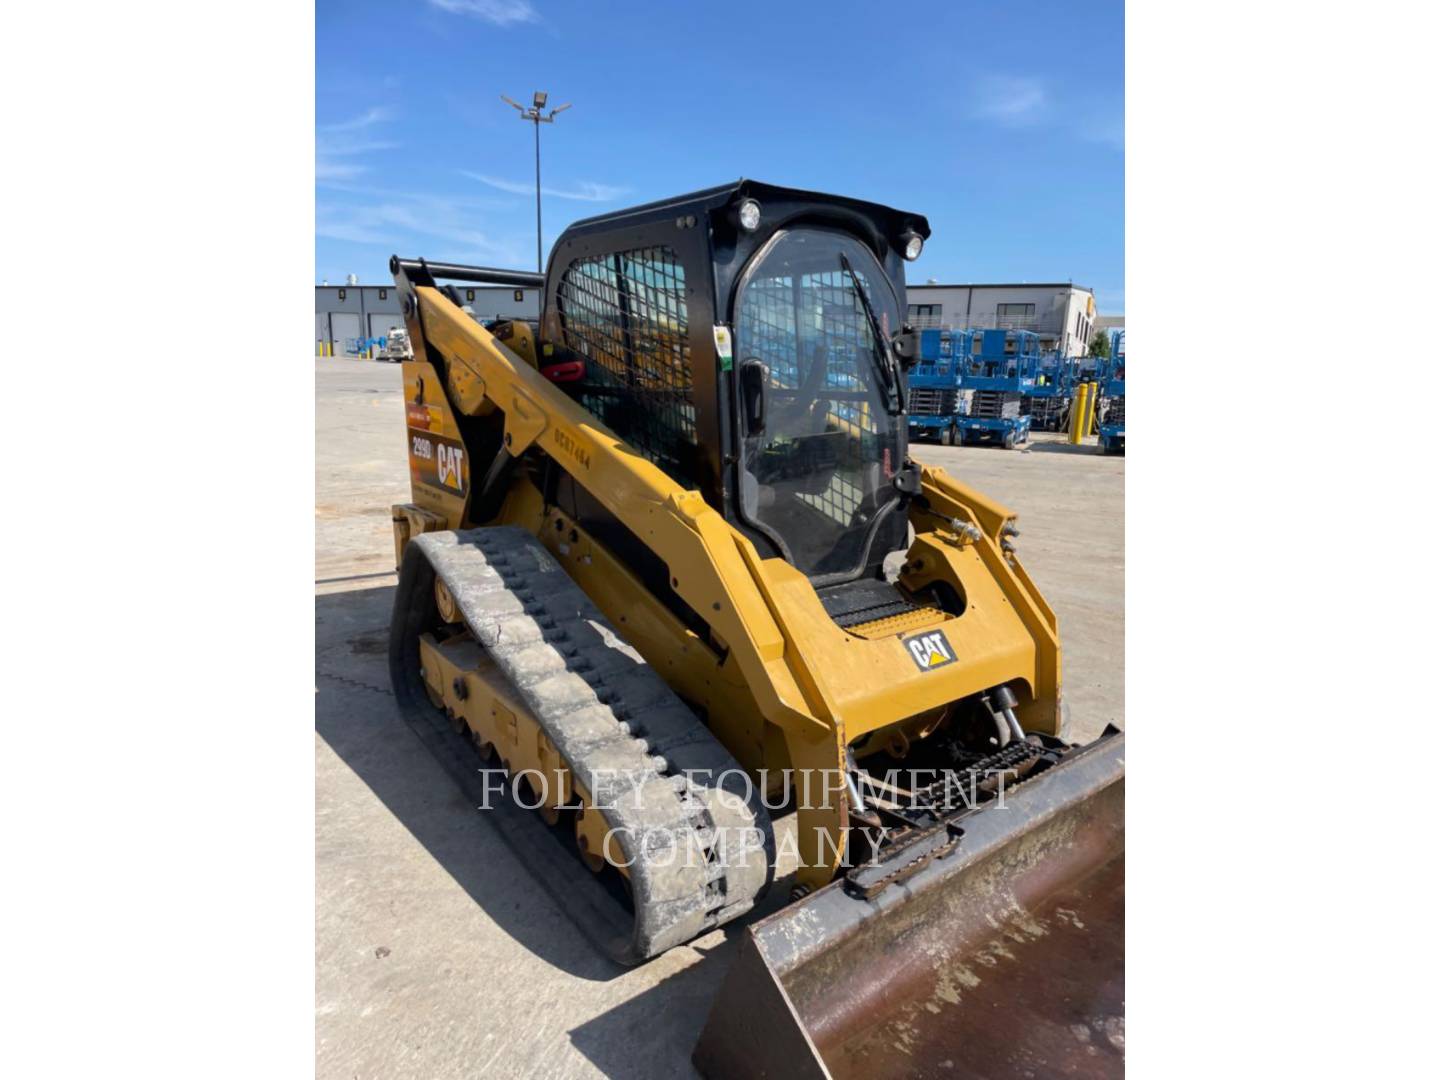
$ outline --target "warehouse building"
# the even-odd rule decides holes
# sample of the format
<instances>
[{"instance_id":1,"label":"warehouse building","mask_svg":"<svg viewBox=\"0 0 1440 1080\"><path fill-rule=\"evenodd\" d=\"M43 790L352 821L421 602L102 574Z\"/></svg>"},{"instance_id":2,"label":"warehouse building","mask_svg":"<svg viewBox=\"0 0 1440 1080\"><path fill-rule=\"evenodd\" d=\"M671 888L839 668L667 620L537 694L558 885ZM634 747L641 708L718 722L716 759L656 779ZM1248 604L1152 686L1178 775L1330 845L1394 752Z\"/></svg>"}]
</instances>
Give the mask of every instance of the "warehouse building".
<instances>
[{"instance_id":1,"label":"warehouse building","mask_svg":"<svg viewBox=\"0 0 1440 1080\"><path fill-rule=\"evenodd\" d=\"M942 328L1023 329L1039 334L1041 351L1059 350L1064 356L1084 355L1097 320L1093 290L1070 283L1038 284L976 284L948 285L932 283L907 285L908 321L918 329Z\"/></svg>"},{"instance_id":2,"label":"warehouse building","mask_svg":"<svg viewBox=\"0 0 1440 1080\"><path fill-rule=\"evenodd\" d=\"M1060 350L1065 356L1083 355L1098 324L1092 290L1071 284L947 285L930 283L908 286L908 322L917 328L998 328L1031 330L1039 334L1042 351ZM316 286L316 348L338 356L364 353L367 342L383 339L390 328L404 324L395 287L349 284ZM482 323L504 318L538 319L541 300L540 289L471 285L459 289L465 303Z\"/></svg>"},{"instance_id":3,"label":"warehouse building","mask_svg":"<svg viewBox=\"0 0 1440 1080\"><path fill-rule=\"evenodd\" d=\"M316 287L316 351L339 356L364 354L368 342L384 338L391 327L403 327L404 323L397 293L393 285L377 286L349 284L340 286L322 285ZM541 290L503 287L469 286L459 289L465 303L482 322L505 318L538 318Z\"/></svg>"}]
</instances>

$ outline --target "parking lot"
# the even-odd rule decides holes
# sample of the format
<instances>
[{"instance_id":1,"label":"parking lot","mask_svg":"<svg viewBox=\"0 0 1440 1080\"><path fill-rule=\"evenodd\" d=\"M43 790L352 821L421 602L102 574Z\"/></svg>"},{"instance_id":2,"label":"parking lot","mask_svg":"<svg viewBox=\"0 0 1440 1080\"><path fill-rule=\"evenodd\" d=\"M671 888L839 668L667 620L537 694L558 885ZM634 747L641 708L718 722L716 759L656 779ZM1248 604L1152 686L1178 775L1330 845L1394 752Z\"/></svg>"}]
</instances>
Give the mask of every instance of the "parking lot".
<instances>
[{"instance_id":1,"label":"parking lot","mask_svg":"<svg viewBox=\"0 0 1440 1080\"><path fill-rule=\"evenodd\" d=\"M469 1076L493 1066L515 1076L689 1076L688 1056L731 955L736 926L712 933L634 970L619 969L596 953L399 719L389 694L385 647L394 575L389 506L410 499L398 364L316 358L316 1030L320 1077ZM1007 504L1019 514L1021 558L1059 616L1064 654L1064 684L1078 739L1091 739L1110 721L1124 727L1124 457L1102 457L1093 445L1071 446L1059 435L1040 433L1019 450L917 444L911 452Z\"/></svg>"}]
</instances>

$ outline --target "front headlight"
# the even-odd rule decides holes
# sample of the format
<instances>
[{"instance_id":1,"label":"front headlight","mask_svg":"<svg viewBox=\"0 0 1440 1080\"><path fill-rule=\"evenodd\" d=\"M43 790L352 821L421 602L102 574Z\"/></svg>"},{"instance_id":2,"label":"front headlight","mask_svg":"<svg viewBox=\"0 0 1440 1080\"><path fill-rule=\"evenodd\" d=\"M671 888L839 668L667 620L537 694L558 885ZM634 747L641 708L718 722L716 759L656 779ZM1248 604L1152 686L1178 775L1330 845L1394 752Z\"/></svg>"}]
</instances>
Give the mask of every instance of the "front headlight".
<instances>
[{"instance_id":1,"label":"front headlight","mask_svg":"<svg viewBox=\"0 0 1440 1080\"><path fill-rule=\"evenodd\" d=\"M738 212L738 220L741 227L747 231L752 232L759 228L761 212L760 204L755 199L746 199L740 204Z\"/></svg>"},{"instance_id":2,"label":"front headlight","mask_svg":"<svg viewBox=\"0 0 1440 1080\"><path fill-rule=\"evenodd\" d=\"M910 232L904 235L904 247L903 251L904 257L907 261L913 261L919 257L923 249L923 239L918 233Z\"/></svg>"}]
</instances>

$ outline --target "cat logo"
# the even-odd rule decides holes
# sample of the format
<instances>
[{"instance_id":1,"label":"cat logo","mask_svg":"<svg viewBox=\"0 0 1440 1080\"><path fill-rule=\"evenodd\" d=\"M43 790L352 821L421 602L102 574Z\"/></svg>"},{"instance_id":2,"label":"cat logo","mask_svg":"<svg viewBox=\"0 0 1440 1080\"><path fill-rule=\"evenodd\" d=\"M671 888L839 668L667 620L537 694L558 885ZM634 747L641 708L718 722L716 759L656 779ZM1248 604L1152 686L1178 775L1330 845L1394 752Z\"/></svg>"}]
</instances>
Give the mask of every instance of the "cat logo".
<instances>
[{"instance_id":1,"label":"cat logo","mask_svg":"<svg viewBox=\"0 0 1440 1080\"><path fill-rule=\"evenodd\" d=\"M955 654L943 632L935 630L906 639L902 642L921 671L928 671L952 663L956 660Z\"/></svg>"},{"instance_id":2,"label":"cat logo","mask_svg":"<svg viewBox=\"0 0 1440 1080\"><path fill-rule=\"evenodd\" d=\"M438 477L441 485L459 489L463 488L461 480L461 464L463 456L463 450L458 447L442 444L438 445L437 466Z\"/></svg>"}]
</instances>

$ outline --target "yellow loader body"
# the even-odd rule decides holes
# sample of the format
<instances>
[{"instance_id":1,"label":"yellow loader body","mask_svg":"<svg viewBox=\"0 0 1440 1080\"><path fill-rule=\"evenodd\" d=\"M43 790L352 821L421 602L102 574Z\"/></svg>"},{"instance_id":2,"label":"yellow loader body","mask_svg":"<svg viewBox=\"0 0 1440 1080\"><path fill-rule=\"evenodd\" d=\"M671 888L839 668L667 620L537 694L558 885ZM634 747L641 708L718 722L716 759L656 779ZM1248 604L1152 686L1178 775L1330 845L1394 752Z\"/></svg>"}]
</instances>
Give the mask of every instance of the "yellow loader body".
<instances>
[{"instance_id":1,"label":"yellow loader body","mask_svg":"<svg viewBox=\"0 0 1440 1080\"><path fill-rule=\"evenodd\" d=\"M1113 731L1087 749L1066 744L1057 619L1017 559L1015 515L938 468L913 464L906 453L902 253L929 230L923 219L866 204L744 182L571 228L552 254L542 323L479 323L441 283L446 277L517 284L522 274L392 259L414 357L402 365L412 501L392 508L401 579L390 653L397 698L427 740L457 739L530 789L546 823L568 825L585 866L624 884L629 916L592 916L628 963L749 912L778 873L770 810L794 811L795 869L786 886L797 903L752 927L695 1060L710 1075L774 1075L789 1062L805 1075L901 1073L922 1044L943 1055L958 1029L949 1009L968 996L1018 993L1028 960L1003 980L976 971L1009 934L1015 948L1091 928L1067 948L1115 947L1123 862L1123 736ZM1099 954L1093 980L1109 1009L1118 985L1114 962ZM759 1047L738 1036L761 1010L776 1036ZM601 889L575 909L604 910ZM1003 1073L987 1053L974 1072ZM744 224L774 212L770 231Z\"/></svg>"}]
</instances>

